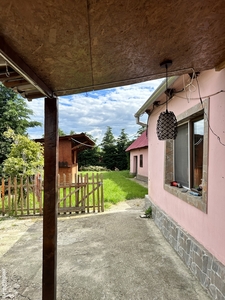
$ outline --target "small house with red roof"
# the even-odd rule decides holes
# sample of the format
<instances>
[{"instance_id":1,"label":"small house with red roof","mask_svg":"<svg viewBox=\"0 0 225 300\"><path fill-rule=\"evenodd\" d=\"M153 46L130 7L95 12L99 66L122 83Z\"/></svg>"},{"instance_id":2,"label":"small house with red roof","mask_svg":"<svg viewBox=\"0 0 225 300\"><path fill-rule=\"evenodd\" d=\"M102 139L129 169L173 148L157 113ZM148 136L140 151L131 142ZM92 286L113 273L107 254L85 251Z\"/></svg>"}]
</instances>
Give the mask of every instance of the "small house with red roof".
<instances>
[{"instance_id":1,"label":"small house with red roof","mask_svg":"<svg viewBox=\"0 0 225 300\"><path fill-rule=\"evenodd\" d=\"M145 131L126 149L127 153L129 150L130 154L130 174L135 175L137 179L142 180L147 182L148 180L148 144L147 131Z\"/></svg>"}]
</instances>

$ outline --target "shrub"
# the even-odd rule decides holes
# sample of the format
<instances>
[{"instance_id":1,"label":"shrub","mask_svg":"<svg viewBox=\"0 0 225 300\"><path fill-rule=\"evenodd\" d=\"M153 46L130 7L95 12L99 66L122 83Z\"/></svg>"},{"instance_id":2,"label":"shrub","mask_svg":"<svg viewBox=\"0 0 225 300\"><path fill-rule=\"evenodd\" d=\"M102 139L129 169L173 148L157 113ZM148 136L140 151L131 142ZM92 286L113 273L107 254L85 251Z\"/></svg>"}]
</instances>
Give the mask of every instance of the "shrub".
<instances>
[{"instance_id":1,"label":"shrub","mask_svg":"<svg viewBox=\"0 0 225 300\"><path fill-rule=\"evenodd\" d=\"M106 167L98 166L81 166L80 169L80 171L85 171L96 172L109 171Z\"/></svg>"}]
</instances>

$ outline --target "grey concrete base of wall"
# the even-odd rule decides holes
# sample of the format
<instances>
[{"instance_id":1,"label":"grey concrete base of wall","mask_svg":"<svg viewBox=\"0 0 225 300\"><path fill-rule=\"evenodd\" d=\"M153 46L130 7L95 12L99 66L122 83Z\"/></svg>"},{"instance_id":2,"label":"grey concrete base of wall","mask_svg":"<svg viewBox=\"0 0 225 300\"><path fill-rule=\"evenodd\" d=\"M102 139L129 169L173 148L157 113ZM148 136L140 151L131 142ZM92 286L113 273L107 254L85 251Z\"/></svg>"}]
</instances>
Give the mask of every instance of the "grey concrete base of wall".
<instances>
[{"instance_id":1,"label":"grey concrete base of wall","mask_svg":"<svg viewBox=\"0 0 225 300\"><path fill-rule=\"evenodd\" d=\"M160 230L165 238L181 259L198 280L203 287L208 290L213 299L221 300L225 300L225 266L222 264L211 254L191 236L187 233L173 220L170 217L151 201L148 195L145 196L146 210L150 205L152 208L152 216L156 225Z\"/></svg>"},{"instance_id":2,"label":"grey concrete base of wall","mask_svg":"<svg viewBox=\"0 0 225 300\"><path fill-rule=\"evenodd\" d=\"M137 179L145 182L148 182L148 177L137 174L136 177Z\"/></svg>"}]
</instances>

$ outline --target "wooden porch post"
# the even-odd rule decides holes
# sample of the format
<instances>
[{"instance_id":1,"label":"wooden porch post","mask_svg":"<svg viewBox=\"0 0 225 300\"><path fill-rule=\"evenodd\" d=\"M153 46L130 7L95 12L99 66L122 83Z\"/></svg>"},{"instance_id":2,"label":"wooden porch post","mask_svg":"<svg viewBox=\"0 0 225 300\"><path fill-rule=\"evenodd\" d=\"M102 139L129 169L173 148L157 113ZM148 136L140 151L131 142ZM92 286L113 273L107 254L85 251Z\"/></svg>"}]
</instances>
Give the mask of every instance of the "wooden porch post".
<instances>
[{"instance_id":1,"label":"wooden porch post","mask_svg":"<svg viewBox=\"0 0 225 300\"><path fill-rule=\"evenodd\" d=\"M57 284L56 280L57 262L57 209L58 191L57 187L58 165L58 98L49 99L51 98L45 98L45 125L44 148L44 199L43 222L43 257L42 280L42 300L56 300L56 288Z\"/></svg>"}]
</instances>

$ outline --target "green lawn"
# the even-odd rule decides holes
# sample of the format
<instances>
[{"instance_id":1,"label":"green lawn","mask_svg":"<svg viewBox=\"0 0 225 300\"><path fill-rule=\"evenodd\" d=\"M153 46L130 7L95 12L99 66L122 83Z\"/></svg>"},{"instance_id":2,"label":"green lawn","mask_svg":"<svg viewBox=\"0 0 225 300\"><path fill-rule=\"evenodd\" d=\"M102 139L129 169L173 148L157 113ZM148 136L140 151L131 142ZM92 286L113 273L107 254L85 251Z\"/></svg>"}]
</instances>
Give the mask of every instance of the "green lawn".
<instances>
[{"instance_id":1,"label":"green lawn","mask_svg":"<svg viewBox=\"0 0 225 300\"><path fill-rule=\"evenodd\" d=\"M110 204L115 204L122 201L138 198L144 198L147 193L148 189L139 184L129 179L131 176L129 175L129 171L111 171L109 172L101 172L103 175L104 198L106 208L110 206Z\"/></svg>"}]
</instances>

